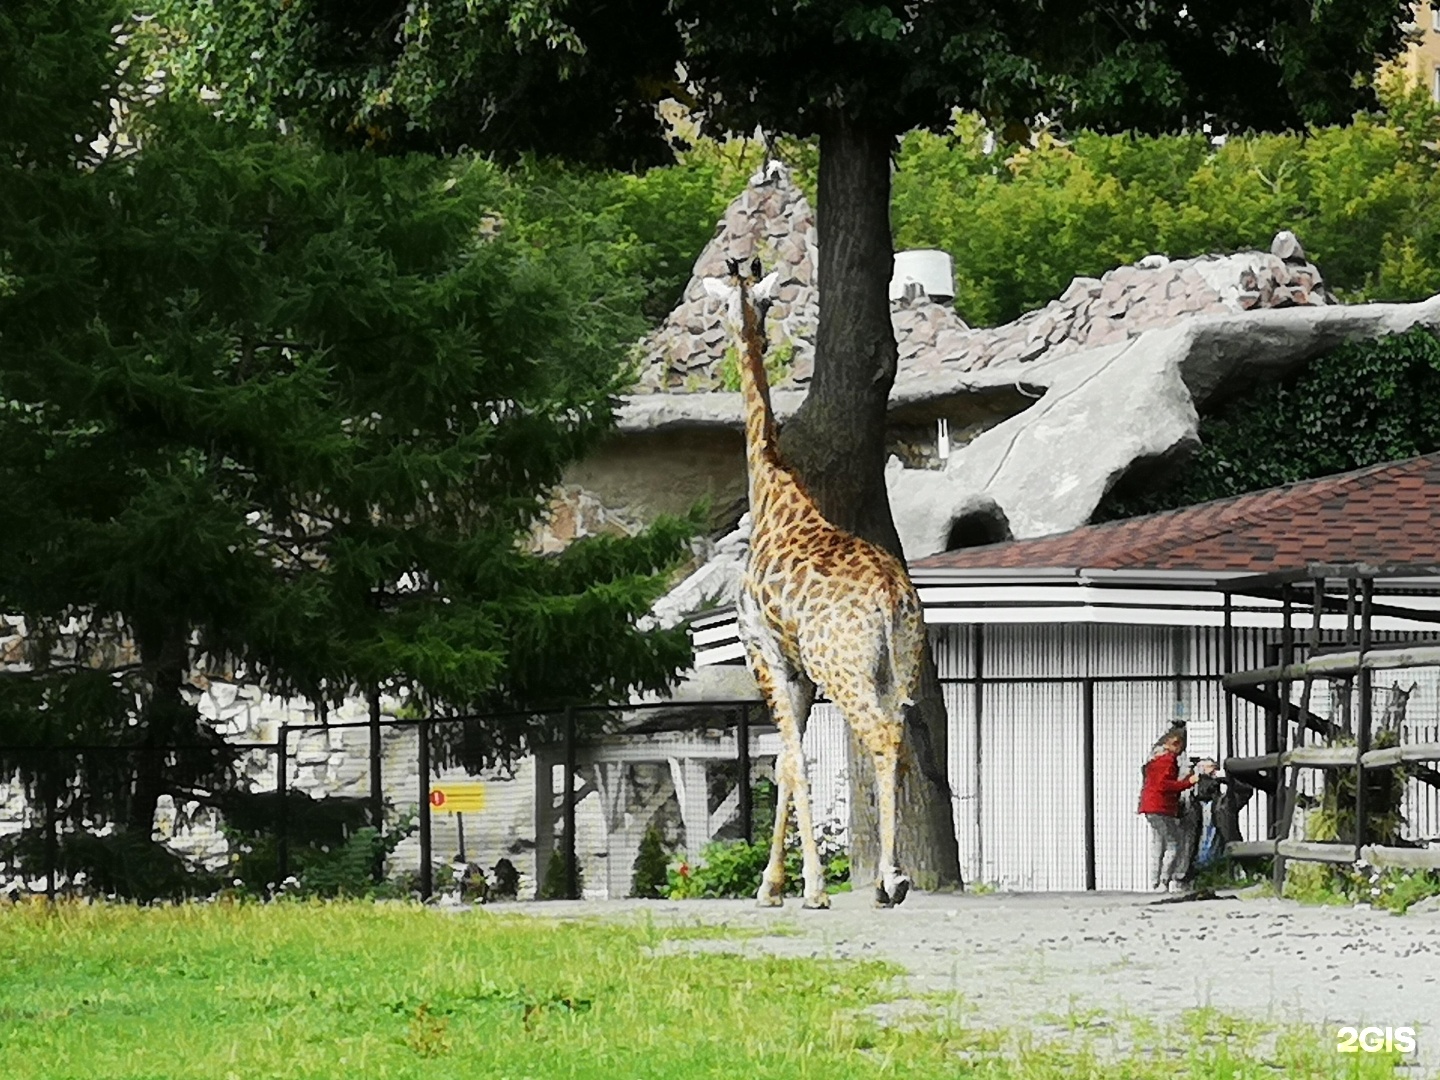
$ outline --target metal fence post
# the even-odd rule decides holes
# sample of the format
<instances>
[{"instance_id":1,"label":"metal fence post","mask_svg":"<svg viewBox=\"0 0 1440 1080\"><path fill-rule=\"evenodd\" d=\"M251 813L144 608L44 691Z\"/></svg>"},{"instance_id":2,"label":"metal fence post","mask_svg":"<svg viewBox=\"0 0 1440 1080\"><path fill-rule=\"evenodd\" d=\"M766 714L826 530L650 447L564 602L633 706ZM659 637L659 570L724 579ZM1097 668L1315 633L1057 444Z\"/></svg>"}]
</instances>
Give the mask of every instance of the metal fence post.
<instances>
[{"instance_id":1,"label":"metal fence post","mask_svg":"<svg viewBox=\"0 0 1440 1080\"><path fill-rule=\"evenodd\" d=\"M1370 749L1373 715L1372 673L1366 661L1366 655L1372 644L1372 607L1374 580L1367 577L1361 581L1361 605L1358 655L1361 667L1358 673L1359 711L1356 735L1355 796L1355 857L1358 862L1368 838L1367 771L1363 763L1363 757Z\"/></svg>"},{"instance_id":2,"label":"metal fence post","mask_svg":"<svg viewBox=\"0 0 1440 1080\"><path fill-rule=\"evenodd\" d=\"M983 776L984 746L984 623L974 623L972 633L972 674L974 679L972 708L974 717L974 781L975 879L983 882L985 871L984 791Z\"/></svg>"},{"instance_id":3,"label":"metal fence post","mask_svg":"<svg viewBox=\"0 0 1440 1080\"><path fill-rule=\"evenodd\" d=\"M60 757L60 751L58 746L52 756L52 766L44 778L45 790L45 850L46 872L46 892L48 904L53 907L55 900L58 854L57 815L57 792Z\"/></svg>"},{"instance_id":4,"label":"metal fence post","mask_svg":"<svg viewBox=\"0 0 1440 1080\"><path fill-rule=\"evenodd\" d=\"M432 846L430 803L430 776L431 772L429 739L430 727L428 719L421 719L418 723L418 787L420 798L419 819L420 869L420 890L423 901L429 901L433 892Z\"/></svg>"},{"instance_id":5,"label":"metal fence post","mask_svg":"<svg viewBox=\"0 0 1440 1080\"><path fill-rule=\"evenodd\" d=\"M1224 596L1222 676L1233 673L1235 669L1234 647L1233 602L1231 593L1227 591ZM1223 698L1224 716L1224 752L1221 758L1222 762L1231 756L1239 756L1235 745L1235 710L1234 695L1226 690L1222 681L1220 685L1220 692Z\"/></svg>"},{"instance_id":6,"label":"metal fence post","mask_svg":"<svg viewBox=\"0 0 1440 1080\"><path fill-rule=\"evenodd\" d=\"M370 823L375 830L378 838L384 827L384 812L382 762L381 703L378 684L372 684L367 690L367 697L370 741L369 748L369 777ZM372 880L378 884L383 876L383 858L377 854L372 866Z\"/></svg>"},{"instance_id":7,"label":"metal fence post","mask_svg":"<svg viewBox=\"0 0 1440 1080\"><path fill-rule=\"evenodd\" d=\"M576 850L575 803L575 780L576 764L575 723L573 707L566 707L564 715L564 759L563 838L566 899L578 899L579 890Z\"/></svg>"},{"instance_id":8,"label":"metal fence post","mask_svg":"<svg viewBox=\"0 0 1440 1080\"><path fill-rule=\"evenodd\" d=\"M753 802L751 788L751 773L749 704L742 704L739 710L736 733L737 753L739 813L741 834L747 844L753 844Z\"/></svg>"},{"instance_id":9,"label":"metal fence post","mask_svg":"<svg viewBox=\"0 0 1440 1080\"><path fill-rule=\"evenodd\" d=\"M1084 800L1084 861L1085 889L1093 892L1096 888L1095 738L1095 718L1094 711L1095 685L1093 677L1086 676L1083 683L1083 770Z\"/></svg>"},{"instance_id":10,"label":"metal fence post","mask_svg":"<svg viewBox=\"0 0 1440 1080\"><path fill-rule=\"evenodd\" d=\"M288 725L282 724L279 729L277 743L277 776L276 785L277 805L276 834L277 838L276 851L276 888L281 887L289 875L288 798Z\"/></svg>"}]
</instances>

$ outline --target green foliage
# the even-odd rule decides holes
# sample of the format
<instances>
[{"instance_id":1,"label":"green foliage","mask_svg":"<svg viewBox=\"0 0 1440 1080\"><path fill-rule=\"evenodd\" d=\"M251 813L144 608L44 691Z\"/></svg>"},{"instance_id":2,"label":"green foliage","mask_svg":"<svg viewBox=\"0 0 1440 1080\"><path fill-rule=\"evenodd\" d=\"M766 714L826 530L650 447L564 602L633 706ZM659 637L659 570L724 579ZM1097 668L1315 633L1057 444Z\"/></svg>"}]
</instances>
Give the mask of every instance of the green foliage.
<instances>
[{"instance_id":1,"label":"green foliage","mask_svg":"<svg viewBox=\"0 0 1440 1080\"><path fill-rule=\"evenodd\" d=\"M4 756L32 794L54 784L64 820L81 829L116 821L146 835L158 796L231 787L234 757L181 689L198 662L241 672L273 692L331 699L379 682L432 709L480 710L623 698L640 686L660 690L691 655L685 633L638 629L694 525L667 519L643 536L580 542L555 559L528 555L523 544L568 464L606 436L636 315L591 310L608 288L578 256L605 243L546 244L522 212L510 232L476 228L517 196L492 165L330 152L303 138L219 123L208 111L121 85L113 88L132 147L117 138L99 155L67 127L64 156L5 141L0 171L0 241L6 286L0 293L0 520L16 554L0 570L0 609L25 616L29 670L0 686L0 723L10 744L114 743L135 752L59 759L28 751ZM33 3L20 8L51 63L66 44L76 55L24 85L0 73L0 115L73 117L75 102L108 95L97 71L130 62L93 6ZM472 727L436 748L442 761L461 756L477 766L515 757L543 724ZM191 747L166 756L147 748L176 743ZM53 92L51 112L31 99Z\"/></svg>"},{"instance_id":2,"label":"green foliage","mask_svg":"<svg viewBox=\"0 0 1440 1080\"><path fill-rule=\"evenodd\" d=\"M646 830L632 867L632 882L630 895L637 898L658 899L665 895L668 885L667 867L669 858L665 851L659 831L653 827Z\"/></svg>"},{"instance_id":3,"label":"green foliage","mask_svg":"<svg viewBox=\"0 0 1440 1080\"><path fill-rule=\"evenodd\" d=\"M1234 400L1200 423L1201 446L1192 459L1179 468L1162 489L1138 496L1121 489L1110 493L1097 511L1094 520L1107 520L1178 507L1425 453L1440 448L1440 344L1428 331L1418 328L1382 340L1350 344L1314 361L1293 377Z\"/></svg>"},{"instance_id":4,"label":"green foliage","mask_svg":"<svg viewBox=\"0 0 1440 1080\"><path fill-rule=\"evenodd\" d=\"M277 838L270 823L260 831L225 828L231 859L227 874L228 881L245 895L266 896L276 891L305 898L371 897L395 891L385 882L376 883L374 873L418 827L418 816L414 811L391 822L383 832L368 824L335 836L306 829L302 819L290 819L296 823L289 842L288 861L292 881L277 882ZM316 800L320 807L329 800Z\"/></svg>"},{"instance_id":5,"label":"green foliage","mask_svg":"<svg viewBox=\"0 0 1440 1080\"><path fill-rule=\"evenodd\" d=\"M1284 896L1305 903L1333 905L1363 904L1404 914L1410 906L1423 899L1440 895L1440 871L1292 862L1287 865Z\"/></svg>"},{"instance_id":6,"label":"green foliage","mask_svg":"<svg viewBox=\"0 0 1440 1080\"><path fill-rule=\"evenodd\" d=\"M685 859L673 861L668 873L667 895L671 899L711 898L746 898L758 895L770 851L768 840L752 844L739 840L706 844L698 863L692 867ZM850 863L848 849L841 843L838 823L828 822L821 827L817 841L828 892L849 891ZM785 852L785 896L802 895L804 884L801 874L803 862L799 835L792 830L787 837Z\"/></svg>"},{"instance_id":7,"label":"green foliage","mask_svg":"<svg viewBox=\"0 0 1440 1080\"><path fill-rule=\"evenodd\" d=\"M537 900L560 900L569 898L566 877L566 861L562 852L556 847L549 857L536 897ZM583 895L583 867L576 863L576 896Z\"/></svg>"},{"instance_id":8,"label":"green foliage","mask_svg":"<svg viewBox=\"0 0 1440 1080\"><path fill-rule=\"evenodd\" d=\"M208 896L220 886L219 877L196 866L152 837L121 829L101 836L81 830L61 832L57 838L56 869L62 891L92 897L111 897L146 902ZM28 828L0 839L0 868L11 866L38 876L46 865L44 829Z\"/></svg>"},{"instance_id":9,"label":"green foliage","mask_svg":"<svg viewBox=\"0 0 1440 1080\"><path fill-rule=\"evenodd\" d=\"M1440 291L1440 227L1430 210L1440 198L1436 143L1440 136L1440 110L1422 89L1406 93L1396 85L1385 95L1385 112L1357 116L1345 127L1314 127L1303 133L1234 136L1217 148L1199 133L1153 137L1078 133L1065 142L1043 133L1035 145L1002 143L987 151L988 128L973 114L957 114L948 137L914 131L905 137L893 186L892 216L897 248L937 247L954 258L958 312L975 326L1006 322L1057 297L1075 275L1096 275L1154 252L1181 258L1267 246L1281 228L1295 231L1331 286L1346 300L1415 300Z\"/></svg>"},{"instance_id":10,"label":"green foliage","mask_svg":"<svg viewBox=\"0 0 1440 1080\"><path fill-rule=\"evenodd\" d=\"M765 357L764 366L767 379L771 386L777 385L788 376L793 365L794 347L792 342L785 340L768 351ZM739 391L742 385L738 351L732 343L726 349L716 374L722 389L733 392Z\"/></svg>"}]
</instances>

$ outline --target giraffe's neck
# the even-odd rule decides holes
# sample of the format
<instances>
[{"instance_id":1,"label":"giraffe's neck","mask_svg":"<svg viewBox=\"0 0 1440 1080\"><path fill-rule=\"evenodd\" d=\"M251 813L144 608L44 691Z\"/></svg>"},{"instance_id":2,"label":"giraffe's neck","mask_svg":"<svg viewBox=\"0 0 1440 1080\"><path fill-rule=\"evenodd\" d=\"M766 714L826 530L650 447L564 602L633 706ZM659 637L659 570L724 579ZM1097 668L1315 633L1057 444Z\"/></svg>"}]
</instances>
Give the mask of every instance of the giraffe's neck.
<instances>
[{"instance_id":1,"label":"giraffe's neck","mask_svg":"<svg viewBox=\"0 0 1440 1080\"><path fill-rule=\"evenodd\" d=\"M764 366L765 336L759 313L742 282L739 372L744 407L746 448L749 483L749 498L752 514L758 514L777 483L782 481L793 482L783 465L779 451L779 435L770 398L770 390Z\"/></svg>"}]
</instances>

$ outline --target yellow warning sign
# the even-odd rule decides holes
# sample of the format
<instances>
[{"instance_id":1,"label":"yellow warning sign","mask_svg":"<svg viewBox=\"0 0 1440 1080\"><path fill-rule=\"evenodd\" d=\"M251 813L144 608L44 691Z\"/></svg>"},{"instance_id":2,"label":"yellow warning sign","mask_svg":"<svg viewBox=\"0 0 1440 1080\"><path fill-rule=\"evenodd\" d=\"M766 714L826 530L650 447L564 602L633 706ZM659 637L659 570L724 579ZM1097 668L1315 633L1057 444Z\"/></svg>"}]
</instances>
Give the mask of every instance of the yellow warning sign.
<instances>
[{"instance_id":1,"label":"yellow warning sign","mask_svg":"<svg viewBox=\"0 0 1440 1080\"><path fill-rule=\"evenodd\" d=\"M432 809L445 813L462 813L481 811L485 805L485 786L480 783L448 783L430 788L429 800Z\"/></svg>"}]
</instances>

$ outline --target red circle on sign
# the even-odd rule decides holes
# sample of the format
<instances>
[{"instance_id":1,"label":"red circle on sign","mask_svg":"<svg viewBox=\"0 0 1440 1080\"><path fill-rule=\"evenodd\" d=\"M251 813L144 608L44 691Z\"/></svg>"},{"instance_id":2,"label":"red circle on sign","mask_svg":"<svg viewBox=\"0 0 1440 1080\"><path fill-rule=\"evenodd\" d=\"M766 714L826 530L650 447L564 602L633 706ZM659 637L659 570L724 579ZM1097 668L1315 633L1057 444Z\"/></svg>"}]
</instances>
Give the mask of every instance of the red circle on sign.
<instances>
[{"instance_id":1,"label":"red circle on sign","mask_svg":"<svg viewBox=\"0 0 1440 1080\"><path fill-rule=\"evenodd\" d=\"M432 806L439 807L443 806L446 799L444 791L440 790L433 790L429 796L429 801Z\"/></svg>"}]
</instances>

